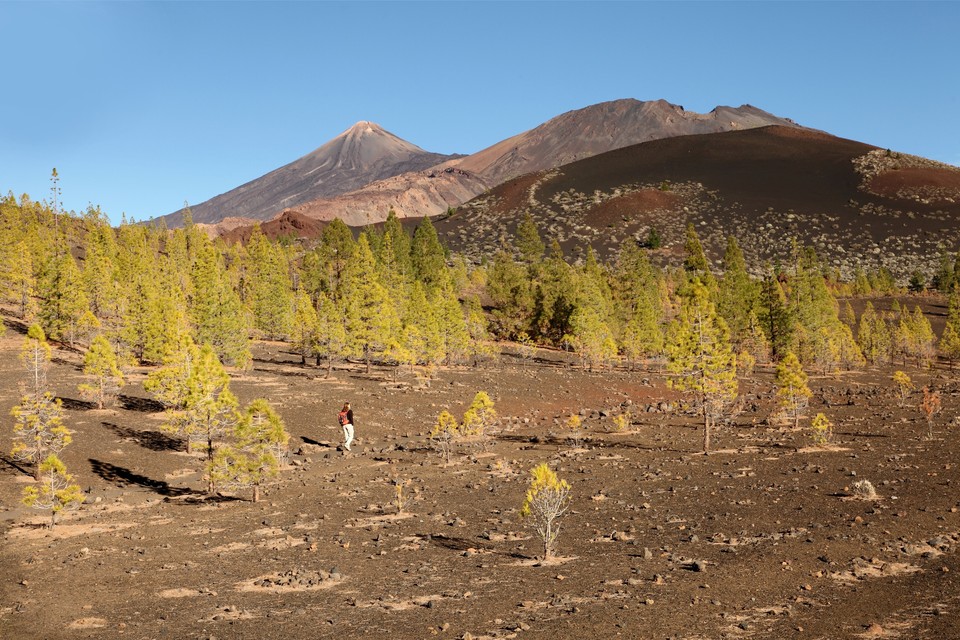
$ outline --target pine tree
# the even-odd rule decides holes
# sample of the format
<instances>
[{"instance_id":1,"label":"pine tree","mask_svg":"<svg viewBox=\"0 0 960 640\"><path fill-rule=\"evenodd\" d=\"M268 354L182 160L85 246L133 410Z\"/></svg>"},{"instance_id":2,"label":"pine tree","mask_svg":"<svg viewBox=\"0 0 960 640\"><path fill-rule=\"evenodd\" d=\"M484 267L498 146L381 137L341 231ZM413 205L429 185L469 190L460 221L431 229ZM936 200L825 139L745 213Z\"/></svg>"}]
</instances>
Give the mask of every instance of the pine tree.
<instances>
[{"instance_id":1,"label":"pine tree","mask_svg":"<svg viewBox=\"0 0 960 640\"><path fill-rule=\"evenodd\" d=\"M39 487L29 486L24 489L22 497L22 502L24 506L51 511L51 529L56 525L59 512L65 509L76 508L85 501L84 495L80 486L74 482L73 476L67 472L66 465L54 454L50 454L38 466L38 475L37 480L41 483Z\"/></svg>"},{"instance_id":2,"label":"pine tree","mask_svg":"<svg viewBox=\"0 0 960 640\"><path fill-rule=\"evenodd\" d=\"M370 372L371 360L374 354L388 349L399 341L400 322L391 303L390 297L380 281L375 259L365 235L360 235L354 255L343 274L344 286L344 297L342 302L345 309L346 327L348 338L363 355L368 373Z\"/></svg>"},{"instance_id":3,"label":"pine tree","mask_svg":"<svg viewBox=\"0 0 960 640\"><path fill-rule=\"evenodd\" d=\"M704 451L709 452L712 427L728 405L737 395L736 362L729 342L727 326L710 301L707 287L695 277L681 292L681 307L679 315L670 325L667 339L668 371L677 376L669 382L674 389L692 391L697 398L704 423Z\"/></svg>"},{"instance_id":4,"label":"pine tree","mask_svg":"<svg viewBox=\"0 0 960 640\"><path fill-rule=\"evenodd\" d=\"M795 427L799 428L799 421L808 405L809 399L812 393L807 385L807 376L803 369L799 360L792 352L788 352L777 367L775 377L779 406L787 417L793 418Z\"/></svg>"},{"instance_id":5,"label":"pine tree","mask_svg":"<svg viewBox=\"0 0 960 640\"><path fill-rule=\"evenodd\" d=\"M452 284L445 284L437 289L431 301L433 313L436 318L439 331L441 350L447 363L451 364L465 362L473 353L470 334L463 309Z\"/></svg>"},{"instance_id":6,"label":"pine tree","mask_svg":"<svg viewBox=\"0 0 960 640\"><path fill-rule=\"evenodd\" d=\"M163 366L147 375L144 385L145 390L151 393L170 410L177 411L184 409L190 389L190 382L200 356L199 348L188 334L184 334L179 344L179 348L175 350L165 359ZM192 449L188 438L187 444L188 452Z\"/></svg>"},{"instance_id":7,"label":"pine tree","mask_svg":"<svg viewBox=\"0 0 960 640\"><path fill-rule=\"evenodd\" d=\"M72 437L69 430L64 426L62 418L62 402L47 390L37 395L26 395L22 397L21 403L12 409L11 414L15 420L13 431L14 444L11 450L11 456L14 460L26 462L34 465L34 478L40 480L41 462L51 454L57 454L72 442Z\"/></svg>"},{"instance_id":8,"label":"pine tree","mask_svg":"<svg viewBox=\"0 0 960 640\"><path fill-rule=\"evenodd\" d=\"M47 376L52 355L52 351L40 325L34 324L29 327L26 338L23 343L20 354L20 360L24 367L28 377L24 385L28 389L31 396L38 397L47 390Z\"/></svg>"},{"instance_id":9,"label":"pine tree","mask_svg":"<svg viewBox=\"0 0 960 640\"><path fill-rule=\"evenodd\" d=\"M520 269L512 274L505 274L515 278L520 287L515 290L520 297L516 299L517 305L526 305L528 300L524 299L529 295L533 302L531 327L539 337L558 345L564 335L569 334L571 317L577 302L577 274L565 260L559 243L554 239L551 244L550 254L546 260L528 265L526 272L529 290L522 286Z\"/></svg>"},{"instance_id":10,"label":"pine tree","mask_svg":"<svg viewBox=\"0 0 960 640\"><path fill-rule=\"evenodd\" d=\"M422 363L431 368L437 365L446 357L440 323L435 306L429 303L423 287L419 282L415 282L412 288L404 318L403 341L403 350L411 364Z\"/></svg>"},{"instance_id":11,"label":"pine tree","mask_svg":"<svg viewBox=\"0 0 960 640\"><path fill-rule=\"evenodd\" d=\"M619 329L619 345L631 366L638 360L663 353L664 344L662 321L664 313L659 294L660 280L646 253L639 250L635 243L629 242L624 244L618 259L612 282L614 286L613 295Z\"/></svg>"},{"instance_id":12,"label":"pine tree","mask_svg":"<svg viewBox=\"0 0 960 640\"><path fill-rule=\"evenodd\" d=\"M229 377L212 347L205 344L200 349L198 358L193 364L186 382L186 395L183 401L183 410L173 412L171 418L164 427L167 431L184 436L190 441L200 441L205 445L206 463L208 470L212 463L218 447L223 436L235 427L239 419L237 399L229 389ZM214 490L213 478L208 475L208 493L212 494Z\"/></svg>"},{"instance_id":13,"label":"pine tree","mask_svg":"<svg viewBox=\"0 0 960 640\"><path fill-rule=\"evenodd\" d=\"M698 277L703 281L704 277L710 273L710 267L700 240L693 223L688 223L686 227L684 249L685 253L685 257L683 265L685 270L693 276Z\"/></svg>"},{"instance_id":14,"label":"pine tree","mask_svg":"<svg viewBox=\"0 0 960 640\"><path fill-rule=\"evenodd\" d=\"M911 378L904 372L899 370L894 372L892 379L897 386L899 397L899 406L903 407L908 394L914 388Z\"/></svg>"},{"instance_id":15,"label":"pine tree","mask_svg":"<svg viewBox=\"0 0 960 640\"><path fill-rule=\"evenodd\" d=\"M83 373L92 379L90 383L79 385L79 391L82 397L94 399L98 409L103 409L106 403L112 402L124 384L124 376L119 367L116 355L108 340L102 335L95 338L85 356Z\"/></svg>"},{"instance_id":16,"label":"pine tree","mask_svg":"<svg viewBox=\"0 0 960 640\"><path fill-rule=\"evenodd\" d=\"M499 251L487 279L487 292L493 303L493 316L497 333L500 337L514 339L522 333L529 333L535 303L534 292L526 269L518 263L505 251Z\"/></svg>"},{"instance_id":17,"label":"pine tree","mask_svg":"<svg viewBox=\"0 0 960 640\"><path fill-rule=\"evenodd\" d=\"M555 473L545 462L531 470L531 481L520 512L521 517L532 519L535 530L543 544L543 560L548 561L553 557L556 543L560 530L558 520L567 510L569 502L570 486L566 481L559 479Z\"/></svg>"},{"instance_id":18,"label":"pine tree","mask_svg":"<svg viewBox=\"0 0 960 640\"><path fill-rule=\"evenodd\" d=\"M739 346L745 338L750 327L750 318L757 308L759 301L759 290L748 274L744 257L734 237L729 236L724 261L724 274L719 286L717 298L717 311L729 327L733 344Z\"/></svg>"},{"instance_id":19,"label":"pine tree","mask_svg":"<svg viewBox=\"0 0 960 640\"><path fill-rule=\"evenodd\" d=\"M545 246L540 236L538 228L528 210L517 225L516 236L516 247L519 253L520 260L524 263L530 265L534 264L540 261L545 250Z\"/></svg>"},{"instance_id":20,"label":"pine tree","mask_svg":"<svg viewBox=\"0 0 960 640\"><path fill-rule=\"evenodd\" d=\"M429 437L434 447L444 456L446 463L450 463L450 456L456 439L461 435L460 426L455 417L448 410L443 410L440 414L429 435Z\"/></svg>"},{"instance_id":21,"label":"pine tree","mask_svg":"<svg viewBox=\"0 0 960 640\"><path fill-rule=\"evenodd\" d=\"M246 408L233 433L233 441L218 449L209 464L209 474L214 487L226 489L252 487L252 502L259 502L260 489L264 481L277 475L280 463L285 455L289 438L282 420L265 399L256 399Z\"/></svg>"},{"instance_id":22,"label":"pine tree","mask_svg":"<svg viewBox=\"0 0 960 640\"><path fill-rule=\"evenodd\" d=\"M873 364L884 364L889 362L892 340L889 328L881 315L876 312L871 302L867 302L865 309L860 318L857 333L857 341L865 358Z\"/></svg>"},{"instance_id":23,"label":"pine tree","mask_svg":"<svg viewBox=\"0 0 960 640\"><path fill-rule=\"evenodd\" d=\"M934 346L935 338L929 322L918 305L912 313L905 309L900 315L900 319L894 336L895 350L902 355L905 363L909 358L915 359L917 366L925 368L929 366L936 352Z\"/></svg>"},{"instance_id":24,"label":"pine tree","mask_svg":"<svg viewBox=\"0 0 960 640\"><path fill-rule=\"evenodd\" d=\"M326 358L327 365L326 378L330 377L334 362L359 354L358 353L345 328L342 310L338 308L332 299L320 292L317 301L317 329L314 353L318 367L322 358Z\"/></svg>"},{"instance_id":25,"label":"pine tree","mask_svg":"<svg viewBox=\"0 0 960 640\"><path fill-rule=\"evenodd\" d=\"M251 358L249 350L249 325L239 297L228 282L224 267L214 246L208 242L197 248L197 256L191 274L193 289L190 301L190 317L194 330L194 336L197 343L211 345L224 363L241 367L247 366Z\"/></svg>"},{"instance_id":26,"label":"pine tree","mask_svg":"<svg viewBox=\"0 0 960 640\"><path fill-rule=\"evenodd\" d=\"M465 323L470 339L470 352L474 366L478 365L481 359L488 357L494 357L498 354L498 350L492 343L488 327L488 321L484 312L478 296L474 295L466 299L465 310Z\"/></svg>"},{"instance_id":27,"label":"pine tree","mask_svg":"<svg viewBox=\"0 0 960 640\"><path fill-rule=\"evenodd\" d=\"M446 270L446 256L430 217L424 217L416 227L411 244L411 258L414 277L429 290L439 283Z\"/></svg>"},{"instance_id":28,"label":"pine tree","mask_svg":"<svg viewBox=\"0 0 960 640\"><path fill-rule=\"evenodd\" d=\"M960 357L960 287L954 287L949 299L946 324L944 330L938 343L939 351L950 363L951 369Z\"/></svg>"},{"instance_id":29,"label":"pine tree","mask_svg":"<svg viewBox=\"0 0 960 640\"><path fill-rule=\"evenodd\" d=\"M391 264L391 269L401 280L405 280L412 275L413 266L411 260L411 240L409 235L404 229L395 212L391 208L384 225L384 239L379 260L381 264ZM392 255L386 255L389 251Z\"/></svg>"},{"instance_id":30,"label":"pine tree","mask_svg":"<svg viewBox=\"0 0 960 640\"><path fill-rule=\"evenodd\" d=\"M770 346L773 358L778 359L782 358L789 349L794 340L795 324L782 287L776 274L771 268L763 280L761 292L761 309L758 316Z\"/></svg>"},{"instance_id":31,"label":"pine tree","mask_svg":"<svg viewBox=\"0 0 960 640\"><path fill-rule=\"evenodd\" d=\"M253 319L253 328L267 339L286 339L290 333L293 320L293 292L287 260L281 247L268 241L256 226L248 246L249 260L248 276L250 292L249 296Z\"/></svg>"},{"instance_id":32,"label":"pine tree","mask_svg":"<svg viewBox=\"0 0 960 640\"><path fill-rule=\"evenodd\" d=\"M53 259L47 270L46 277L41 286L42 295L40 310L40 320L47 334L51 338L68 342L72 345L77 337L84 314L89 311L89 303L83 287L81 275L72 256L68 251Z\"/></svg>"},{"instance_id":33,"label":"pine tree","mask_svg":"<svg viewBox=\"0 0 960 640\"><path fill-rule=\"evenodd\" d=\"M464 414L461 429L464 434L471 435L485 435L486 431L497 422L497 413L495 409L495 404L485 391L479 391Z\"/></svg>"},{"instance_id":34,"label":"pine tree","mask_svg":"<svg viewBox=\"0 0 960 640\"><path fill-rule=\"evenodd\" d=\"M316 351L320 339L319 330L319 320L317 312L308 294L301 287L295 293L293 302L294 308L291 337L292 348L301 356L301 364L305 365L308 357Z\"/></svg>"}]
</instances>

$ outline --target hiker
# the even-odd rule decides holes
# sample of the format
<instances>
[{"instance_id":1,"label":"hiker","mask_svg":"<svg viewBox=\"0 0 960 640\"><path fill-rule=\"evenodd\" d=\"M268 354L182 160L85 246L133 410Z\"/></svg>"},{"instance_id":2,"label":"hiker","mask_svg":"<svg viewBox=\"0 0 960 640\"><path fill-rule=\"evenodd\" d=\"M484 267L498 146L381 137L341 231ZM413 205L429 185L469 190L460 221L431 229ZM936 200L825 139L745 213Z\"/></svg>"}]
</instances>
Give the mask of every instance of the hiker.
<instances>
[{"instance_id":1,"label":"hiker","mask_svg":"<svg viewBox=\"0 0 960 640\"><path fill-rule=\"evenodd\" d=\"M344 441L343 446L346 451L350 451L351 444L354 438L353 413L349 402L345 402L342 409L338 415L338 421L343 431Z\"/></svg>"}]
</instances>

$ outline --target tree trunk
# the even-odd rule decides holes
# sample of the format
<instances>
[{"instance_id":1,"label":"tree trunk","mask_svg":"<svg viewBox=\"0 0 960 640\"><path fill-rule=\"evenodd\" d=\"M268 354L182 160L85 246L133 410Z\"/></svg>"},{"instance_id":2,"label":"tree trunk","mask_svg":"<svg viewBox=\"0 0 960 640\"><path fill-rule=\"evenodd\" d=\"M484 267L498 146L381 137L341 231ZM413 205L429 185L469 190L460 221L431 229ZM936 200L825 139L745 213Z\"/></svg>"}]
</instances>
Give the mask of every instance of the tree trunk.
<instances>
[{"instance_id":1,"label":"tree trunk","mask_svg":"<svg viewBox=\"0 0 960 640\"><path fill-rule=\"evenodd\" d=\"M253 487L253 494L252 501L256 503L257 502L259 501L260 495L260 489L259 484L254 484Z\"/></svg>"},{"instance_id":2,"label":"tree trunk","mask_svg":"<svg viewBox=\"0 0 960 640\"><path fill-rule=\"evenodd\" d=\"M710 451L711 437L711 422L705 406L704 411L704 438L703 442L704 452L707 453Z\"/></svg>"},{"instance_id":3,"label":"tree trunk","mask_svg":"<svg viewBox=\"0 0 960 640\"><path fill-rule=\"evenodd\" d=\"M327 365L326 376L324 376L328 379L331 377L332 373L332 364L333 362L332 355L328 355L327 360Z\"/></svg>"}]
</instances>

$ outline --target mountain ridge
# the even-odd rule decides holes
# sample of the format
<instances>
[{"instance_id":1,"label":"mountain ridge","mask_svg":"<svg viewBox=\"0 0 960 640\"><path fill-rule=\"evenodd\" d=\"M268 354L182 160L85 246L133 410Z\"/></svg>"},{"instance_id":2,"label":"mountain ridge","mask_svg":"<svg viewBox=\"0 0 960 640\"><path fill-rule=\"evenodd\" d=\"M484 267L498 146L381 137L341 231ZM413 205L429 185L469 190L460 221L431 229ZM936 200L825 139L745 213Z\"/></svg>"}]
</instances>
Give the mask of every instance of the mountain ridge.
<instances>
[{"instance_id":1,"label":"mountain ridge","mask_svg":"<svg viewBox=\"0 0 960 640\"><path fill-rule=\"evenodd\" d=\"M331 198L318 199L284 210L324 221L339 218L351 226L383 221L391 209L401 218L438 215L514 177L554 167L619 148L666 137L752 128L774 124L790 127L800 127L791 120L773 115L751 105L736 107L719 106L705 114L688 111L665 100L643 101L627 98L597 104L563 113L529 130L517 134L470 155L446 161L434 167L372 182L354 191ZM443 178L442 185L434 182L438 176Z\"/></svg>"},{"instance_id":2,"label":"mountain ridge","mask_svg":"<svg viewBox=\"0 0 960 640\"><path fill-rule=\"evenodd\" d=\"M336 196L359 188L375 180L429 167L460 156L429 152L391 133L373 122L361 120L318 148L292 162L199 204L190 206L193 222L216 225L227 218L242 218L265 221L276 217L286 209L314 199ZM156 219L172 227L183 224L185 208Z\"/></svg>"}]
</instances>

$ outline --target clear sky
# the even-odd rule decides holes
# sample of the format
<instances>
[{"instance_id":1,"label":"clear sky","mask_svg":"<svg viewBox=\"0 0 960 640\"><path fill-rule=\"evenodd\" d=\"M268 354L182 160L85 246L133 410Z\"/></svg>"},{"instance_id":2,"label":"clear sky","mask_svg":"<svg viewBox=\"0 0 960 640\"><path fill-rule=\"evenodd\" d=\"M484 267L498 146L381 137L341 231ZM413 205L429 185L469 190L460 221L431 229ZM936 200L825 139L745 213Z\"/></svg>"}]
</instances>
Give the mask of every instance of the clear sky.
<instances>
[{"instance_id":1,"label":"clear sky","mask_svg":"<svg viewBox=\"0 0 960 640\"><path fill-rule=\"evenodd\" d=\"M566 111L617 98L664 99L694 111L748 103L805 125L880 146L960 165L960 3L954 2L377 2L0 2L0 70L4 85L0 102L0 190L49 200L51 168L58 168L64 208L79 211L98 204L116 224L122 215L142 221L212 197L309 153L359 120L370 120L431 152L472 153Z\"/></svg>"}]
</instances>

